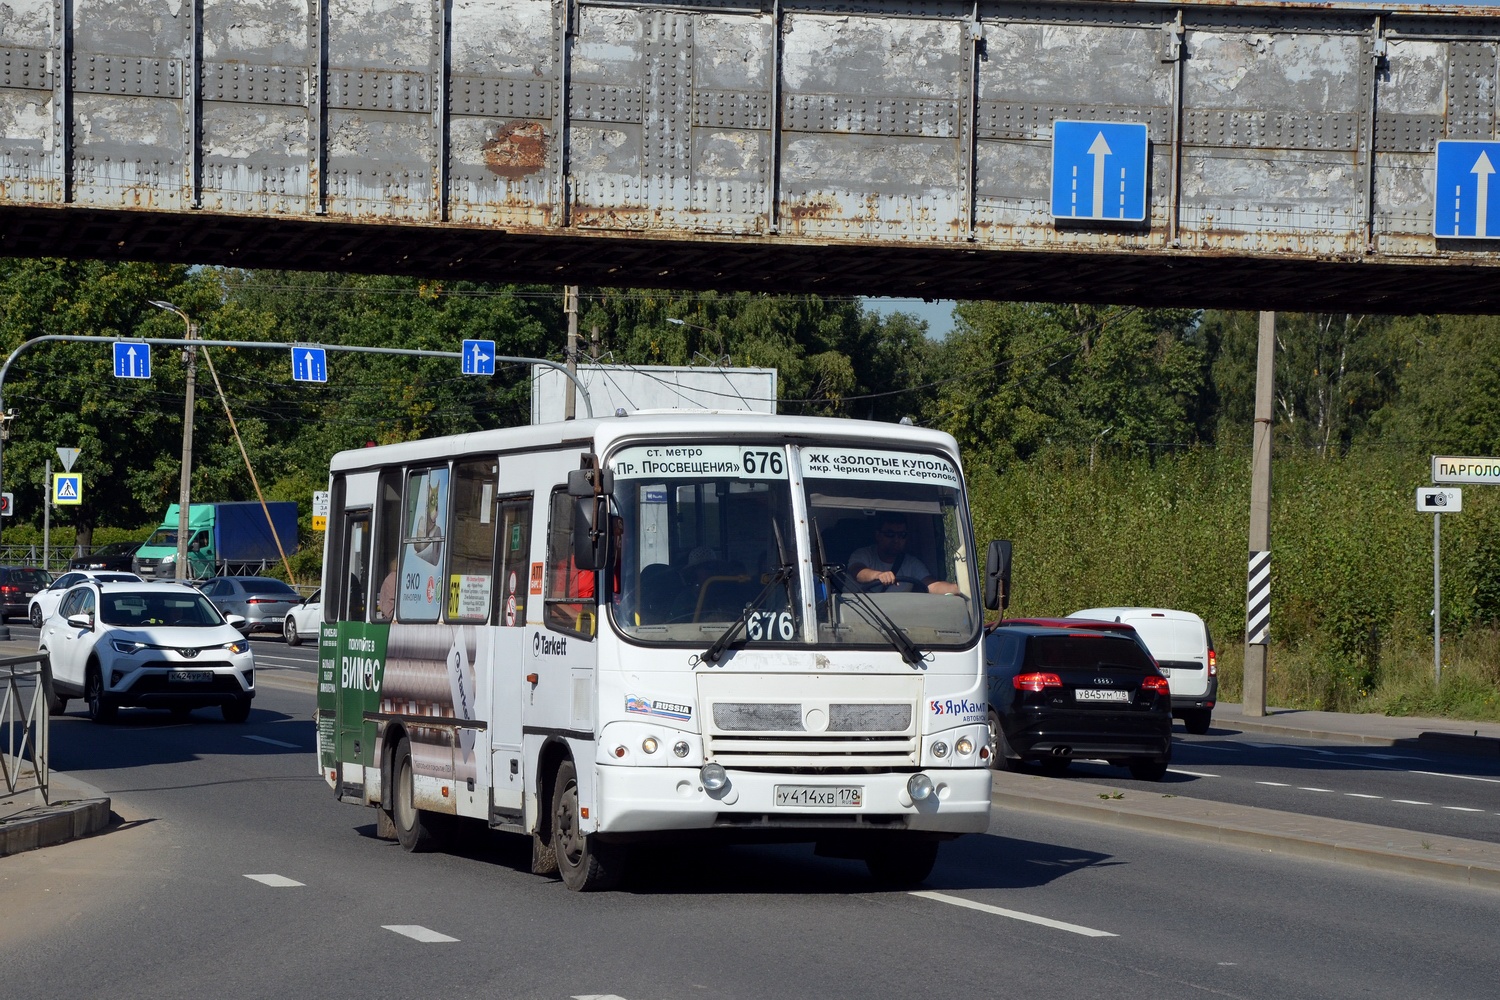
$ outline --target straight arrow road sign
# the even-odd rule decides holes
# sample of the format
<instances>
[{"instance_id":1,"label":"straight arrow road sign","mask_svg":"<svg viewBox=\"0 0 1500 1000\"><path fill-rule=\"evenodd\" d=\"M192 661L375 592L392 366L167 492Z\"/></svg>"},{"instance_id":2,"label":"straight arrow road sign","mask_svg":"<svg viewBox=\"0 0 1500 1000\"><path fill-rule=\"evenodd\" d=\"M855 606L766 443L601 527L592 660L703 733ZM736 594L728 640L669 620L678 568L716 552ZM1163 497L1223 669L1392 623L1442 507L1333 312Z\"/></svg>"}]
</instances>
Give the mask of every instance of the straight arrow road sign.
<instances>
[{"instance_id":1,"label":"straight arrow road sign","mask_svg":"<svg viewBox=\"0 0 1500 1000\"><path fill-rule=\"evenodd\" d=\"M1486 239L1500 239L1500 198L1491 198L1491 179L1500 165L1500 142L1463 140L1443 140L1436 143L1434 206L1434 235L1440 237Z\"/></svg>"},{"instance_id":2,"label":"straight arrow road sign","mask_svg":"<svg viewBox=\"0 0 1500 1000\"><path fill-rule=\"evenodd\" d=\"M144 343L114 342L113 347L114 373L117 378L132 378L147 379L151 378L150 346Z\"/></svg>"},{"instance_id":3,"label":"straight arrow road sign","mask_svg":"<svg viewBox=\"0 0 1500 1000\"><path fill-rule=\"evenodd\" d=\"M322 348L294 346L292 349L293 381L301 381L327 383L326 351Z\"/></svg>"},{"instance_id":4,"label":"straight arrow road sign","mask_svg":"<svg viewBox=\"0 0 1500 1000\"><path fill-rule=\"evenodd\" d=\"M1146 194L1149 177L1148 136L1146 124L1056 120L1053 124L1052 215L1058 219L1081 219L1123 222L1142 222L1147 218Z\"/></svg>"}]
</instances>

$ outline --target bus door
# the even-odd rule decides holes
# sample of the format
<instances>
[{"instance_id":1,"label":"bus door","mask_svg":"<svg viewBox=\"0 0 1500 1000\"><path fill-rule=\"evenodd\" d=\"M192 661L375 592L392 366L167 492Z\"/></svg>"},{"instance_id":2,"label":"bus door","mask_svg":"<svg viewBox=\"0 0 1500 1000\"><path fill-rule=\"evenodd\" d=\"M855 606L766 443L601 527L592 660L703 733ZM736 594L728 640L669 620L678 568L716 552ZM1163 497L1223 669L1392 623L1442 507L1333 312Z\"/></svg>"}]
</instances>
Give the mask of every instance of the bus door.
<instances>
[{"instance_id":1,"label":"bus door","mask_svg":"<svg viewBox=\"0 0 1500 1000\"><path fill-rule=\"evenodd\" d=\"M527 673L538 678L525 703L524 725L528 731L538 731L590 740L594 731L593 693L597 627L596 572L577 568L573 559L573 500L561 486L550 494L545 560L532 566L530 594L534 607L527 628Z\"/></svg>"},{"instance_id":2,"label":"bus door","mask_svg":"<svg viewBox=\"0 0 1500 1000\"><path fill-rule=\"evenodd\" d=\"M497 500L496 574L495 607L490 619L494 624L491 658L491 705L489 714L492 763L491 824L521 823L525 772L521 749L522 701L527 695L526 668L530 658L525 649L531 557L532 494L503 496Z\"/></svg>"}]
</instances>

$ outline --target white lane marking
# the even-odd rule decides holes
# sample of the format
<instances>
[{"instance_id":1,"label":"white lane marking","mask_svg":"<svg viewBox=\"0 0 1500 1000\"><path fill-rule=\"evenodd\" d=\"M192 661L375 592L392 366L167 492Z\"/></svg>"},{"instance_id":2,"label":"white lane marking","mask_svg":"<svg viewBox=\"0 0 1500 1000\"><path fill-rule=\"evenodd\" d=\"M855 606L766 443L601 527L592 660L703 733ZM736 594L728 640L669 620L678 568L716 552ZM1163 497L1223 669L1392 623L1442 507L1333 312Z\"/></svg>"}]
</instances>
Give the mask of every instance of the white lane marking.
<instances>
[{"instance_id":1,"label":"white lane marking","mask_svg":"<svg viewBox=\"0 0 1500 1000\"><path fill-rule=\"evenodd\" d=\"M625 1000L623 998L613 994L607 994L605 995L578 995L571 998L571 1000Z\"/></svg>"},{"instance_id":2,"label":"white lane marking","mask_svg":"<svg viewBox=\"0 0 1500 1000\"><path fill-rule=\"evenodd\" d=\"M1396 799L1392 801L1397 803L1419 805L1430 805L1433 803L1415 800Z\"/></svg>"},{"instance_id":3,"label":"white lane marking","mask_svg":"<svg viewBox=\"0 0 1500 1000\"><path fill-rule=\"evenodd\" d=\"M281 747L288 748L299 748L299 744L290 743L266 737L254 735L248 735L241 737L249 740L256 741Z\"/></svg>"},{"instance_id":4,"label":"white lane marking","mask_svg":"<svg viewBox=\"0 0 1500 1000\"><path fill-rule=\"evenodd\" d=\"M1451 806L1444 806L1443 809L1470 813L1481 813L1486 811L1482 809L1469 807Z\"/></svg>"},{"instance_id":5,"label":"white lane marking","mask_svg":"<svg viewBox=\"0 0 1500 1000\"><path fill-rule=\"evenodd\" d=\"M1500 778L1487 777L1417 770L1413 770L1408 773L1444 777L1500 784Z\"/></svg>"},{"instance_id":6,"label":"white lane marking","mask_svg":"<svg viewBox=\"0 0 1500 1000\"><path fill-rule=\"evenodd\" d=\"M1345 796L1367 799L1381 799L1382 796L1364 793L1355 793L1345 792Z\"/></svg>"},{"instance_id":7,"label":"white lane marking","mask_svg":"<svg viewBox=\"0 0 1500 1000\"><path fill-rule=\"evenodd\" d=\"M1257 781L1256 784L1274 787L1291 787L1289 784L1285 783L1266 781Z\"/></svg>"},{"instance_id":8,"label":"white lane marking","mask_svg":"<svg viewBox=\"0 0 1500 1000\"><path fill-rule=\"evenodd\" d=\"M246 874L245 877L271 887L297 887L304 886L304 883L276 874Z\"/></svg>"},{"instance_id":9,"label":"white lane marking","mask_svg":"<svg viewBox=\"0 0 1500 1000\"><path fill-rule=\"evenodd\" d=\"M958 897L932 891L913 891L911 895L940 902L976 910L1090 937L1116 937L1114 933L1090 928L1039 916L980 903Z\"/></svg>"},{"instance_id":10,"label":"white lane marking","mask_svg":"<svg viewBox=\"0 0 1500 1000\"><path fill-rule=\"evenodd\" d=\"M1241 752L1244 748L1236 746L1227 746L1210 743L1201 743L1184 741L1184 746L1190 746L1195 749L1207 749L1234 752Z\"/></svg>"},{"instance_id":11,"label":"white lane marking","mask_svg":"<svg viewBox=\"0 0 1500 1000\"><path fill-rule=\"evenodd\" d=\"M1299 786L1299 790L1303 790L1313 792L1330 793L1334 790L1323 788L1303 786Z\"/></svg>"},{"instance_id":12,"label":"white lane marking","mask_svg":"<svg viewBox=\"0 0 1500 1000\"><path fill-rule=\"evenodd\" d=\"M389 930L423 943L434 943L455 942L459 940L419 925L382 925L383 929Z\"/></svg>"},{"instance_id":13,"label":"white lane marking","mask_svg":"<svg viewBox=\"0 0 1500 1000\"><path fill-rule=\"evenodd\" d=\"M1205 778L1216 778L1220 775L1192 771L1175 768L1168 768L1168 772L1172 773L1198 777Z\"/></svg>"}]
</instances>

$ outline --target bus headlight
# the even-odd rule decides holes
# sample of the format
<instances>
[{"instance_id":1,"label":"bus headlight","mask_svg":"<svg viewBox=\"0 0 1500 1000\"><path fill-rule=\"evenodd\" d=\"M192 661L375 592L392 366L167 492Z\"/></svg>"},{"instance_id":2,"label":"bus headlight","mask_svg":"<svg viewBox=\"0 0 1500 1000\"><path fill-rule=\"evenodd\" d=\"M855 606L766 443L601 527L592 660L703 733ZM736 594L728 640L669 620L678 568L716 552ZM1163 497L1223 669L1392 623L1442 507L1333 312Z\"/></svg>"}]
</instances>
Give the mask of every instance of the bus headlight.
<instances>
[{"instance_id":1,"label":"bus headlight","mask_svg":"<svg viewBox=\"0 0 1500 1000\"><path fill-rule=\"evenodd\" d=\"M725 768L720 764L711 762L704 765L700 770L700 780L705 790L712 792L720 791L727 786L729 781Z\"/></svg>"},{"instance_id":2,"label":"bus headlight","mask_svg":"<svg viewBox=\"0 0 1500 1000\"><path fill-rule=\"evenodd\" d=\"M673 746L673 753L679 758L683 758L687 756L690 750L689 744L683 740L679 740Z\"/></svg>"},{"instance_id":3,"label":"bus headlight","mask_svg":"<svg viewBox=\"0 0 1500 1000\"><path fill-rule=\"evenodd\" d=\"M955 751L958 756L968 756L973 750L973 742L967 737L960 737L955 744Z\"/></svg>"},{"instance_id":4,"label":"bus headlight","mask_svg":"<svg viewBox=\"0 0 1500 1000\"><path fill-rule=\"evenodd\" d=\"M658 741L655 737L649 736L642 741L641 748L643 753L647 755L655 754L659 746Z\"/></svg>"},{"instance_id":5,"label":"bus headlight","mask_svg":"<svg viewBox=\"0 0 1500 1000\"><path fill-rule=\"evenodd\" d=\"M907 791L913 802L923 801L933 794L934 788L932 780L926 775L922 773L912 774L907 783Z\"/></svg>"}]
</instances>

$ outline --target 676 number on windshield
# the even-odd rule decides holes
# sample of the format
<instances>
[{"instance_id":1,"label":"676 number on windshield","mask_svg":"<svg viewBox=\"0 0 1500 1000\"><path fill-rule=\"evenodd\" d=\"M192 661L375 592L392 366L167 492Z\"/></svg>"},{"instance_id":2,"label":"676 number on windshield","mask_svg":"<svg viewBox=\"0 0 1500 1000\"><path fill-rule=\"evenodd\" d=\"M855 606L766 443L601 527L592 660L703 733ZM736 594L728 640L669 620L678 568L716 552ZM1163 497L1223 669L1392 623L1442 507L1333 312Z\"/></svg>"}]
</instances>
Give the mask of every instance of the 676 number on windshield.
<instances>
[{"instance_id":1,"label":"676 number on windshield","mask_svg":"<svg viewBox=\"0 0 1500 1000\"><path fill-rule=\"evenodd\" d=\"M759 451L753 450L747 450L742 453L742 465L746 475L755 476L759 475L780 476L784 473L784 461L781 452L772 450Z\"/></svg>"},{"instance_id":2,"label":"676 number on windshield","mask_svg":"<svg viewBox=\"0 0 1500 1000\"><path fill-rule=\"evenodd\" d=\"M759 611L750 613L746 620L748 637L752 641L792 641L796 636L794 616L790 611Z\"/></svg>"}]
</instances>

